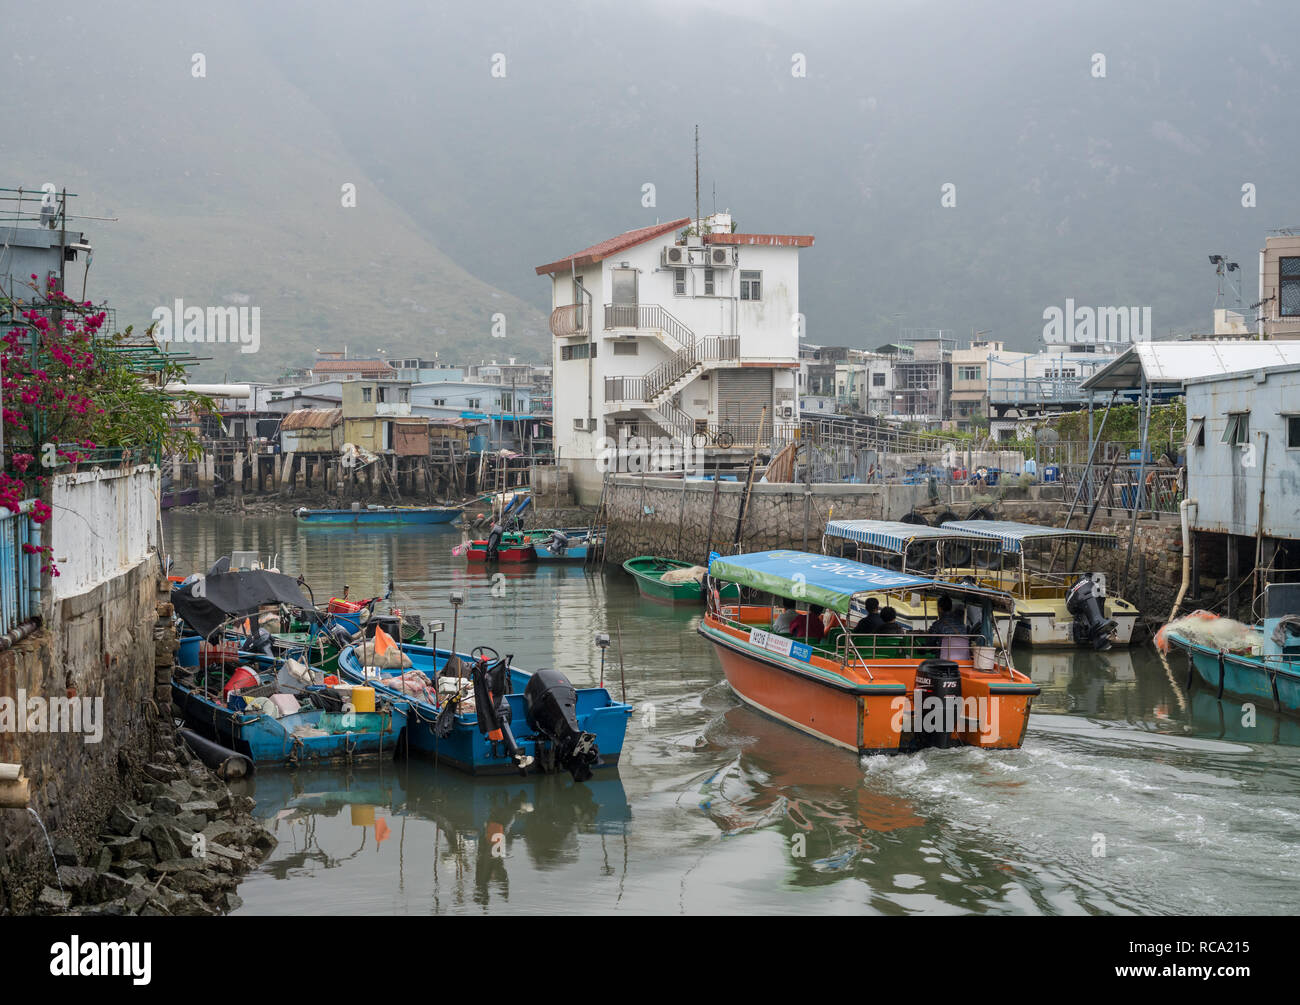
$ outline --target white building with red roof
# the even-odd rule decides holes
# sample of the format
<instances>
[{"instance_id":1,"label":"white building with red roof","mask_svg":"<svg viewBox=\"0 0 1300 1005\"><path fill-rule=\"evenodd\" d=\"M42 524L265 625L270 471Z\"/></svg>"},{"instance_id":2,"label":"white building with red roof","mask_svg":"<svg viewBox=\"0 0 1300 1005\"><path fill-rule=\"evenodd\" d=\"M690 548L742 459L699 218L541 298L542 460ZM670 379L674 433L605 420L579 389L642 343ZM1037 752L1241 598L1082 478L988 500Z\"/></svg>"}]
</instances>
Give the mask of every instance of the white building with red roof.
<instances>
[{"instance_id":1,"label":"white building with red roof","mask_svg":"<svg viewBox=\"0 0 1300 1005\"><path fill-rule=\"evenodd\" d=\"M666 438L712 451L731 451L748 456L762 425L761 444L775 445L789 440L798 421L797 379L802 321L798 299L799 251L814 244L812 235L736 233L728 213L716 213L694 228L689 217L632 230L536 268L537 274L551 277L555 443L559 464L572 475L575 494L583 503L597 500L612 447L634 436Z\"/></svg>"}]
</instances>

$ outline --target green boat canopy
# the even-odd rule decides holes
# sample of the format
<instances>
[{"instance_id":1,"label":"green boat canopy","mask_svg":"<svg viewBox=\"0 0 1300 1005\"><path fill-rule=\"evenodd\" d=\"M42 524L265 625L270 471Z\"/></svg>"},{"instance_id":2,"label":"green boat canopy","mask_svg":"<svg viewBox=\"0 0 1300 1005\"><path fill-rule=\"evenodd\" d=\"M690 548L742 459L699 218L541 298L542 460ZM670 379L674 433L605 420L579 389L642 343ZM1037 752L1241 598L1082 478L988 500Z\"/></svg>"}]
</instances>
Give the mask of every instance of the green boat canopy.
<instances>
[{"instance_id":1,"label":"green boat canopy","mask_svg":"<svg viewBox=\"0 0 1300 1005\"><path fill-rule=\"evenodd\" d=\"M778 550L714 558L709 567L709 574L714 578L790 599L807 601L842 614L849 613L852 598L859 594L900 589L922 589L986 598L1008 608L1015 600L1003 591L989 590L977 586L939 581L898 572L844 558L790 550Z\"/></svg>"}]
</instances>

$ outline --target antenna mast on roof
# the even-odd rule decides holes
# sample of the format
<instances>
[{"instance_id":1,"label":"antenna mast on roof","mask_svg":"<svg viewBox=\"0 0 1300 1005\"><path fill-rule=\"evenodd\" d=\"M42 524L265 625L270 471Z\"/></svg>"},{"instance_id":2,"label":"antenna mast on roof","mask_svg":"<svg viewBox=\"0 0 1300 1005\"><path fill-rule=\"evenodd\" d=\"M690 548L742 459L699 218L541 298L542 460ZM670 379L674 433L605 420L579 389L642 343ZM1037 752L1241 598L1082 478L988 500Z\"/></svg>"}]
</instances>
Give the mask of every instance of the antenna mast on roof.
<instances>
[{"instance_id":1,"label":"antenna mast on roof","mask_svg":"<svg viewBox=\"0 0 1300 1005\"><path fill-rule=\"evenodd\" d=\"M695 226L698 232L700 228L699 183L699 136L698 123L695 126Z\"/></svg>"}]
</instances>

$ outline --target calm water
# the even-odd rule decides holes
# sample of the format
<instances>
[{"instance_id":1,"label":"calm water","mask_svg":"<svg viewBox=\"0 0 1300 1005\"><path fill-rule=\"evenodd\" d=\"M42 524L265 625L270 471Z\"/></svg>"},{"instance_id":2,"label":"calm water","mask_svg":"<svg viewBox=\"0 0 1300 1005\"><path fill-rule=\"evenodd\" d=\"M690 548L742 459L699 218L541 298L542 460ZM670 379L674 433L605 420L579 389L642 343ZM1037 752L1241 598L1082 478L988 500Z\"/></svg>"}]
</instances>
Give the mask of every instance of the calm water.
<instances>
[{"instance_id":1,"label":"calm water","mask_svg":"<svg viewBox=\"0 0 1300 1005\"><path fill-rule=\"evenodd\" d=\"M908 757L855 758L743 708L727 688L712 650L695 633L700 611L675 610L642 600L621 570L586 575L581 569L538 567L494 573L449 556L457 531L302 527L291 518L176 514L167 520L167 543L181 571L204 566L234 549L276 556L283 572L303 574L319 602L348 584L355 598L381 594L390 577L418 614L452 621L448 592L465 588L457 648L489 644L527 669L558 666L579 686L597 683L602 669L593 633L611 632L604 681L619 696L617 637L621 628L628 699L636 705L620 767L580 786L565 777L477 780L421 761L368 763L350 770L262 771L246 787L280 846L239 888L244 913L652 912L947 913L1165 913L1293 912L1300 877L1300 724L1266 716L1244 728L1240 707L1199 692L1184 694L1185 663L1145 648L1129 653L1015 654L1042 689L1022 751L935 751Z\"/></svg>"}]
</instances>

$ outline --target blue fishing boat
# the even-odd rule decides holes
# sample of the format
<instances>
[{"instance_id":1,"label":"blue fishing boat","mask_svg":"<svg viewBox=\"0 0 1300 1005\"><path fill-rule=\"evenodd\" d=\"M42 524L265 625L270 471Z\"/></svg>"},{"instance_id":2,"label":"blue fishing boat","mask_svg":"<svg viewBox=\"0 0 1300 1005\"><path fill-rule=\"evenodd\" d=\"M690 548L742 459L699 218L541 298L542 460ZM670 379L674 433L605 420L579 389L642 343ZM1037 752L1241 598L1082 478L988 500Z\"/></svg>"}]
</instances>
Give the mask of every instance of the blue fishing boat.
<instances>
[{"instance_id":1,"label":"blue fishing boat","mask_svg":"<svg viewBox=\"0 0 1300 1005\"><path fill-rule=\"evenodd\" d=\"M565 528L561 529L538 529L525 532L525 537L533 546L538 561L552 562L563 561L585 561L600 549L604 542L604 528Z\"/></svg>"},{"instance_id":2,"label":"blue fishing boat","mask_svg":"<svg viewBox=\"0 0 1300 1005\"><path fill-rule=\"evenodd\" d=\"M450 523L462 514L464 507L458 506L405 507L368 506L364 508L348 509L317 509L301 508L295 511L296 518L305 523L316 525L426 525Z\"/></svg>"},{"instance_id":3,"label":"blue fishing boat","mask_svg":"<svg viewBox=\"0 0 1300 1005\"><path fill-rule=\"evenodd\" d=\"M525 671L514 667L489 647L477 646L467 655L430 647L405 644L400 647L413 663L409 670L362 668L355 647L344 648L338 659L339 675L352 684L367 684L393 702L410 701L408 748L475 775L568 770L578 782L590 778L592 769L618 763L632 706L612 699L605 687L575 688L558 670ZM422 680L419 695L404 689L412 669Z\"/></svg>"},{"instance_id":4,"label":"blue fishing boat","mask_svg":"<svg viewBox=\"0 0 1300 1005\"><path fill-rule=\"evenodd\" d=\"M1263 623L1249 626L1201 610L1168 624L1157 633L1156 644L1163 652L1172 647L1186 652L1188 663L1187 687L1197 678L1221 697L1225 695L1268 703L1275 711L1291 715L1300 714L1300 584L1268 584L1263 591Z\"/></svg>"},{"instance_id":5,"label":"blue fishing boat","mask_svg":"<svg viewBox=\"0 0 1300 1005\"><path fill-rule=\"evenodd\" d=\"M188 676L175 673L172 680L172 699L187 728L258 765L290 765L337 760L347 760L395 751L408 721L409 702L389 694L377 695L374 712L331 710L327 687L302 688L293 698L301 707L284 715L264 711L265 692L276 691L277 660L260 655L240 653L241 665L251 671L255 680L225 695L213 683L223 671L210 667Z\"/></svg>"}]
</instances>

